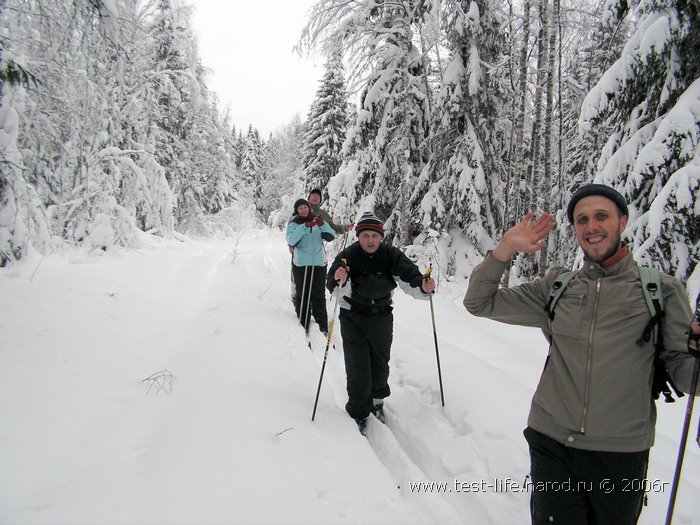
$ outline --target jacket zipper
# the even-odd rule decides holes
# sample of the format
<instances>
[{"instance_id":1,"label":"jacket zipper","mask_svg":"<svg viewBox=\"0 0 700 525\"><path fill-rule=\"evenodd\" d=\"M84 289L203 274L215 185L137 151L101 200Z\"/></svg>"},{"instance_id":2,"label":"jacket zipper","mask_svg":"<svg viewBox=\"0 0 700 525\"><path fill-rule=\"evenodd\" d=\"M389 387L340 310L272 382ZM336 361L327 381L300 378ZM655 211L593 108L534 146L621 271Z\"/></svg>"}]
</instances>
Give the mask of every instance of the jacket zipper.
<instances>
[{"instance_id":1,"label":"jacket zipper","mask_svg":"<svg viewBox=\"0 0 700 525\"><path fill-rule=\"evenodd\" d=\"M585 434L585 430L588 408L590 400L591 375L593 347L593 336L595 331L595 327L599 302L601 280L597 278L596 287L596 295L594 305L593 315L589 332L588 342L586 371L584 397L584 403L580 430L581 434Z\"/></svg>"}]
</instances>

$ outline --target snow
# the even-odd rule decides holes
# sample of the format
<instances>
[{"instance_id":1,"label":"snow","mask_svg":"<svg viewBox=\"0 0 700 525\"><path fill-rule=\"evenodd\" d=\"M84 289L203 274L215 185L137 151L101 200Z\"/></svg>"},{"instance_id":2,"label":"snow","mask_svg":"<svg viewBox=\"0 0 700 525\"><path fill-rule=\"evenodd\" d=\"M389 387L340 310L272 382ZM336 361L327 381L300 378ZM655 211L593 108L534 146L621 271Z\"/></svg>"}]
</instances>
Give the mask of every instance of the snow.
<instances>
[{"instance_id":1,"label":"snow","mask_svg":"<svg viewBox=\"0 0 700 525\"><path fill-rule=\"evenodd\" d=\"M529 524L528 495L522 488L529 462L523 434L531 396L548 350L540 332L470 317L461 305L465 282L442 283L434 301L445 401L441 408L429 304L396 292L394 343L386 428L372 419L366 440L344 412L345 388L341 341L336 327L336 349L330 348L315 421L310 421L325 345L319 333L313 330L313 352L309 352L289 299L289 256L282 232L252 230L236 239L166 241L151 239L138 250L79 252L41 256L32 252L20 263L0 271L0 417L0 523L14 524L419 523ZM656 446L652 450L649 479L671 482L685 404L660 405ZM690 439L673 523L697 523L700 453ZM640 524L662 523L668 501L668 483L664 492L651 492ZM450 492L411 491L411 483L446 482ZM691 437L697 427L697 413L691 426ZM160 386L144 378L160 377Z\"/></svg>"}]
</instances>

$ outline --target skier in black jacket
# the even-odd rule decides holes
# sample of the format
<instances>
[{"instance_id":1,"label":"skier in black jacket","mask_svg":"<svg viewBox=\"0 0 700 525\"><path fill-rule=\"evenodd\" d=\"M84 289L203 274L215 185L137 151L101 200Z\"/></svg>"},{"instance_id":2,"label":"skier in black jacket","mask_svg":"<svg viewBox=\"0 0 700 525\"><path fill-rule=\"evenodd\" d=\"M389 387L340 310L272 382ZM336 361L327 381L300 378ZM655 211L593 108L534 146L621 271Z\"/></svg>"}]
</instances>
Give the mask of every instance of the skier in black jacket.
<instances>
[{"instance_id":1,"label":"skier in black jacket","mask_svg":"<svg viewBox=\"0 0 700 525\"><path fill-rule=\"evenodd\" d=\"M339 317L343 342L348 394L349 398L345 408L348 414L355 419L361 432L364 432L369 414L373 413L380 421L384 421L383 400L391 394L388 384L390 353L393 335L392 295L397 283L411 296L427 300L436 287L434 279L425 279L416 265L399 249L383 242L384 227L382 221L367 211L355 225L355 229L358 241L339 253L328 271L327 287L332 294L338 283L342 286L349 277L350 290L341 289L339 300L340 312Z\"/></svg>"}]
</instances>

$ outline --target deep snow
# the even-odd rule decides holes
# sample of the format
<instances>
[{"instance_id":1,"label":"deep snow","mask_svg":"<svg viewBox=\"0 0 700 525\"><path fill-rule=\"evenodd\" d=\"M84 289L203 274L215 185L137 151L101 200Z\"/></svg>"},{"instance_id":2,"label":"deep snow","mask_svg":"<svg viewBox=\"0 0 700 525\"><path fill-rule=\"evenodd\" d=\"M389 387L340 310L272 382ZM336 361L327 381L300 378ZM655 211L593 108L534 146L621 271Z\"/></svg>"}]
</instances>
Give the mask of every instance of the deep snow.
<instances>
[{"instance_id":1,"label":"deep snow","mask_svg":"<svg viewBox=\"0 0 700 525\"><path fill-rule=\"evenodd\" d=\"M393 394L387 401L387 428L372 420L367 440L344 413L345 387L339 334L329 356L315 423L310 421L324 350L324 340L316 331L310 353L289 301L289 255L281 232L259 232L228 240L146 241L142 250L38 256L34 254L16 266L0 270L0 483L0 523L9 524L420 523L529 524L528 494L522 490L529 462L522 431L547 348L540 332L470 317L461 305L465 283L441 283L434 300L446 406L441 408L429 305L397 291L391 383ZM685 399L674 405L659 404L659 419L648 479L654 482L640 524L663 523L685 407ZM674 523L700 523L699 489L700 453L694 442L698 413L694 416ZM446 482L450 493L413 491L410 483ZM164 381L160 385L144 380L153 374Z\"/></svg>"}]
</instances>

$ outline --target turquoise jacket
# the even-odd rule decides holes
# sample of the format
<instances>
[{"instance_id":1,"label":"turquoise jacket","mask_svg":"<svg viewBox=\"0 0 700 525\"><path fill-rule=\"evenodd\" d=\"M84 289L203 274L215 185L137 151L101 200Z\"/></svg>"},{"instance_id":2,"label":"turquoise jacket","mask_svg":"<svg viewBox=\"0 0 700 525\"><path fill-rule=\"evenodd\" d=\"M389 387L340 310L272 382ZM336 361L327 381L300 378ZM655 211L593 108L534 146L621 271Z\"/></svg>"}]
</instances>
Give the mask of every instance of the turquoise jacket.
<instances>
[{"instance_id":1,"label":"turquoise jacket","mask_svg":"<svg viewBox=\"0 0 700 525\"><path fill-rule=\"evenodd\" d=\"M286 234L287 243L294 248L293 255L293 264L297 266L322 266L326 264L326 255L323 243L324 239L329 240L334 239L336 235L333 229L325 221L320 227L316 226L309 228L303 224L299 224L294 221L296 213L287 227Z\"/></svg>"}]
</instances>

